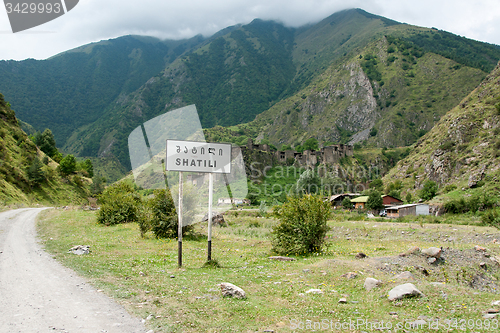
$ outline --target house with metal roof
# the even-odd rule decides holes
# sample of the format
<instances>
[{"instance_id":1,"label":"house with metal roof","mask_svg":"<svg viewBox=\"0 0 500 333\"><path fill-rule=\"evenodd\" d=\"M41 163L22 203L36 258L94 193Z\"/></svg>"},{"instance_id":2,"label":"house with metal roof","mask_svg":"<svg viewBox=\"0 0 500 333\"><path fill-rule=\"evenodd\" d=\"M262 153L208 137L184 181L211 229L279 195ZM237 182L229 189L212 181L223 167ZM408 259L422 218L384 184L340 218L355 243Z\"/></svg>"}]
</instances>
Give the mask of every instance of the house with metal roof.
<instances>
[{"instance_id":1,"label":"house with metal roof","mask_svg":"<svg viewBox=\"0 0 500 333\"><path fill-rule=\"evenodd\" d=\"M429 215L429 204L416 203L418 204L410 204L394 206L386 208L387 217L396 218L411 215L417 216L418 215Z\"/></svg>"}]
</instances>

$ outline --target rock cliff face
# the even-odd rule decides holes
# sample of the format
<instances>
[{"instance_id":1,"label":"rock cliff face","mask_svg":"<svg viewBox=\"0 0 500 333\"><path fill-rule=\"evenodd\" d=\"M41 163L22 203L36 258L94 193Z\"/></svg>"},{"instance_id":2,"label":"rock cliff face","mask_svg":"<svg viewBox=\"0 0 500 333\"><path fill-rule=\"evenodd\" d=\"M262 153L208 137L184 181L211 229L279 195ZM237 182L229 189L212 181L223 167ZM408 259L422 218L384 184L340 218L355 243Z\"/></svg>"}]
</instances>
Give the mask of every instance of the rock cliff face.
<instances>
[{"instance_id":1,"label":"rock cliff face","mask_svg":"<svg viewBox=\"0 0 500 333\"><path fill-rule=\"evenodd\" d=\"M354 60L337 68L331 68L326 75L326 80L312 85L300 94L279 103L273 108L280 109L260 135L270 138L272 142L282 143L287 142L291 143L302 141L306 136L315 137L323 141L340 142L342 137L342 130L351 134L366 130L367 134L380 114L376 111L377 104L373 93L373 89L369 79L357 61ZM358 139L367 138L365 134Z\"/></svg>"},{"instance_id":2,"label":"rock cliff face","mask_svg":"<svg viewBox=\"0 0 500 333\"><path fill-rule=\"evenodd\" d=\"M274 145L303 143L308 138L313 137L324 143L347 143L352 144L365 141L369 144L380 147L398 147L412 144L435 124L445 112L456 105L481 82L485 74L478 69L462 66L451 60L430 52L425 53L417 48L393 38L389 40L383 36L341 62L332 64L308 86L294 95L281 101L257 117L253 124L261 130L258 138L266 138ZM457 127L457 131L462 132L466 129Z\"/></svg>"},{"instance_id":3,"label":"rock cliff face","mask_svg":"<svg viewBox=\"0 0 500 333\"><path fill-rule=\"evenodd\" d=\"M460 189L474 188L487 183L489 187L496 187L500 180L500 63L479 86L457 106L447 113L436 125L433 129L418 141L412 153L405 159L399 162L397 166L385 177L386 182L398 179L406 179L405 182L417 189L427 180L433 180L442 186L447 185L455 185Z\"/></svg>"}]
</instances>

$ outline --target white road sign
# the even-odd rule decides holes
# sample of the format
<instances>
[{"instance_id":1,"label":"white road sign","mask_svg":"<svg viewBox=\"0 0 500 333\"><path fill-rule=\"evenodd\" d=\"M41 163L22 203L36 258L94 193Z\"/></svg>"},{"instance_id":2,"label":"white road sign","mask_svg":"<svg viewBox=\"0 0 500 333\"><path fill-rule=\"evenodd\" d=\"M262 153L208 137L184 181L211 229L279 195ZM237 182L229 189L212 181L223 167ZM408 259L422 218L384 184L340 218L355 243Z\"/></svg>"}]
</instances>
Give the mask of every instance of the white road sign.
<instances>
[{"instance_id":1,"label":"white road sign","mask_svg":"<svg viewBox=\"0 0 500 333\"><path fill-rule=\"evenodd\" d=\"M211 143L189 141L167 140L166 147L166 171L173 171L211 173L231 173L231 144Z\"/></svg>"}]
</instances>

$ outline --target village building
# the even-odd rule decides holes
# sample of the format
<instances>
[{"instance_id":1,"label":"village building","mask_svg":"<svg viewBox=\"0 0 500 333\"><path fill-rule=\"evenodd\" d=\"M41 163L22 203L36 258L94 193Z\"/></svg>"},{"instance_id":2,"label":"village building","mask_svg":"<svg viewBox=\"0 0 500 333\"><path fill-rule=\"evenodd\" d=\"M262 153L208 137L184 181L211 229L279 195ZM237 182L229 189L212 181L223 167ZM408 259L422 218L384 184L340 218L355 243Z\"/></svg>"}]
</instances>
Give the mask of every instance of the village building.
<instances>
[{"instance_id":1,"label":"village building","mask_svg":"<svg viewBox=\"0 0 500 333\"><path fill-rule=\"evenodd\" d=\"M353 203L355 209L365 209L369 196L361 196L353 199L351 199L351 203Z\"/></svg>"},{"instance_id":2,"label":"village building","mask_svg":"<svg viewBox=\"0 0 500 333\"><path fill-rule=\"evenodd\" d=\"M386 209L387 217L396 218L411 215L417 216L418 215L429 215L429 204L416 203L418 204L410 204L388 207Z\"/></svg>"},{"instance_id":3,"label":"village building","mask_svg":"<svg viewBox=\"0 0 500 333\"><path fill-rule=\"evenodd\" d=\"M329 199L330 202L333 207L341 207L344 199L347 198L351 199L351 203L352 201L352 199L361 195L358 193L342 193L344 194L340 194L332 195Z\"/></svg>"},{"instance_id":4,"label":"village building","mask_svg":"<svg viewBox=\"0 0 500 333\"><path fill-rule=\"evenodd\" d=\"M386 207L398 205L400 205L404 202L403 201L399 199L389 195L384 195L382 196L383 200L383 205Z\"/></svg>"}]
</instances>

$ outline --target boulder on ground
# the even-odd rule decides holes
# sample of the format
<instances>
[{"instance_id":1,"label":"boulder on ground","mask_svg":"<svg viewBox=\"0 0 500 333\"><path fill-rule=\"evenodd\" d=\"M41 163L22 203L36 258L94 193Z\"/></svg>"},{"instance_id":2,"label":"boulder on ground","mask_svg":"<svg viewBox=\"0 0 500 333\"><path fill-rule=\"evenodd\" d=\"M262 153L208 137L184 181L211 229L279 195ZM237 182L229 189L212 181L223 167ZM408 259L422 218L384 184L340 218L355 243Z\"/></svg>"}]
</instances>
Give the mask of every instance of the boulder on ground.
<instances>
[{"instance_id":1,"label":"boulder on ground","mask_svg":"<svg viewBox=\"0 0 500 333\"><path fill-rule=\"evenodd\" d=\"M399 285L389 291L388 299L392 301L395 300L399 300L408 297L414 297L423 296L422 292L417 289L416 286L411 283L407 283L405 284Z\"/></svg>"},{"instance_id":2,"label":"boulder on ground","mask_svg":"<svg viewBox=\"0 0 500 333\"><path fill-rule=\"evenodd\" d=\"M417 254L420 250L420 248L416 246L411 247L408 251L407 251L398 255L401 257L405 257L410 255Z\"/></svg>"},{"instance_id":3,"label":"boulder on ground","mask_svg":"<svg viewBox=\"0 0 500 333\"><path fill-rule=\"evenodd\" d=\"M442 252L441 248L433 247L429 247L431 248L421 250L421 253L429 257L433 257L437 259L440 258Z\"/></svg>"},{"instance_id":4,"label":"boulder on ground","mask_svg":"<svg viewBox=\"0 0 500 333\"><path fill-rule=\"evenodd\" d=\"M224 224L226 224L226 222L223 216L223 213L213 212L212 213L212 225L217 226ZM203 222L207 222L208 220L208 213L206 213L203 218L202 221Z\"/></svg>"},{"instance_id":5,"label":"boulder on ground","mask_svg":"<svg viewBox=\"0 0 500 333\"><path fill-rule=\"evenodd\" d=\"M244 290L237 286L233 284L229 283L222 283L218 286L220 286L222 293L223 297L234 297L239 299L243 299L246 298L246 294Z\"/></svg>"},{"instance_id":6,"label":"boulder on ground","mask_svg":"<svg viewBox=\"0 0 500 333\"><path fill-rule=\"evenodd\" d=\"M368 291L369 291L381 285L382 283L382 281L372 278L366 278L365 282L364 283L364 288Z\"/></svg>"},{"instance_id":7,"label":"boulder on ground","mask_svg":"<svg viewBox=\"0 0 500 333\"><path fill-rule=\"evenodd\" d=\"M90 246L88 245L78 245L73 247L67 252L72 253L78 255L90 254Z\"/></svg>"}]
</instances>

